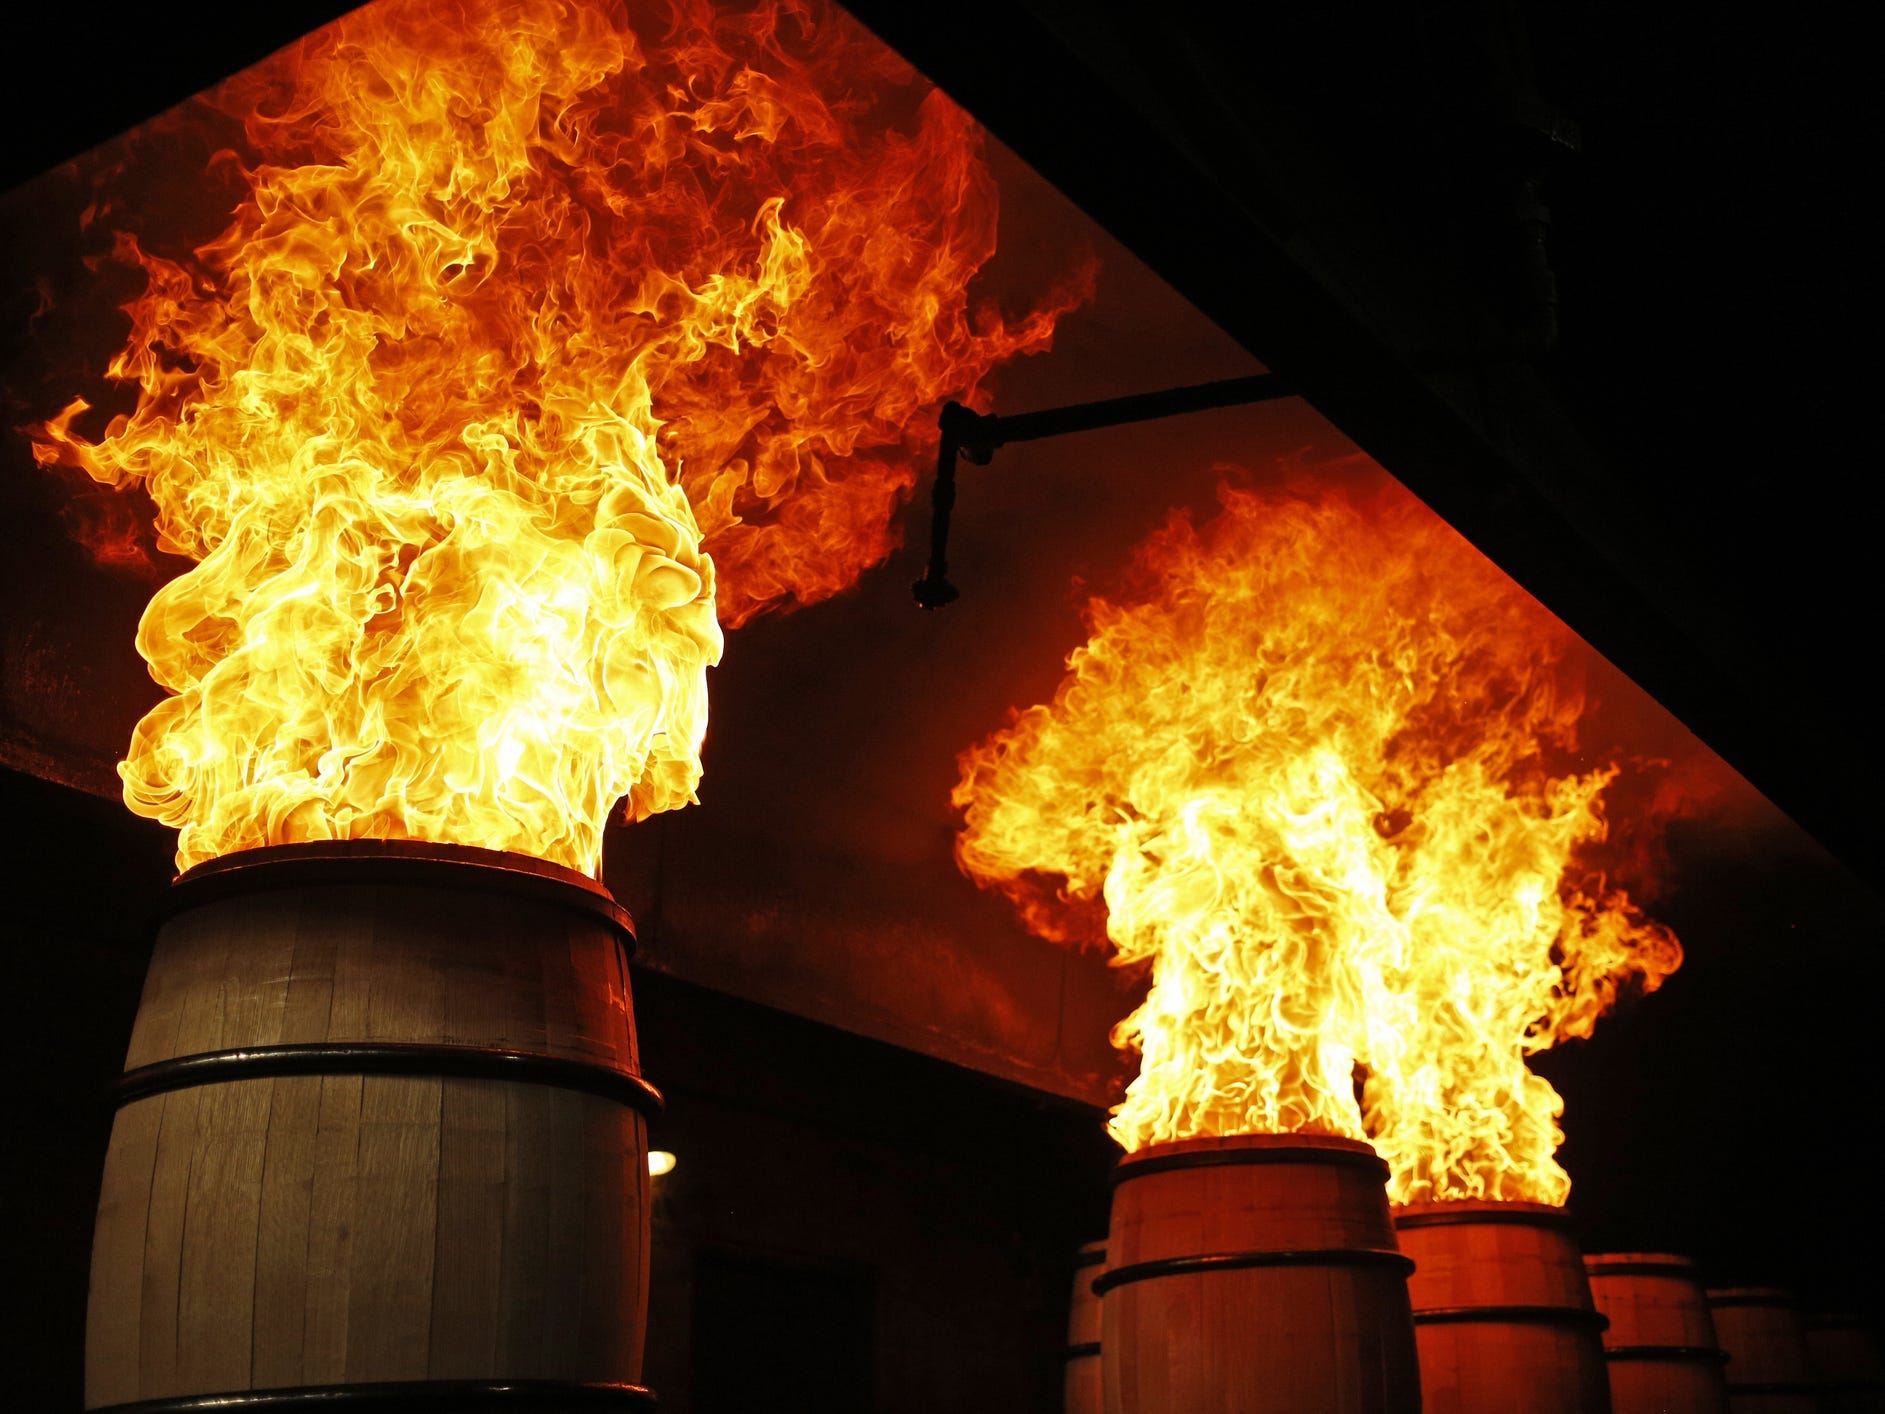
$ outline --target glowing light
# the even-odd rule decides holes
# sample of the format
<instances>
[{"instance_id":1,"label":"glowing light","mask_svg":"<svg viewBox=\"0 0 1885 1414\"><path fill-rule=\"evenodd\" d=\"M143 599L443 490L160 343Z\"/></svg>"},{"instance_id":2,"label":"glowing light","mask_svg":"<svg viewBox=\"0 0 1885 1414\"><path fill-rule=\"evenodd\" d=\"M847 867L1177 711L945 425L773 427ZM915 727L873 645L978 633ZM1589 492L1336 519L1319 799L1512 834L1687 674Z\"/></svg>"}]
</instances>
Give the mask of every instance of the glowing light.
<instances>
[{"instance_id":1,"label":"glowing light","mask_svg":"<svg viewBox=\"0 0 1885 1414\"><path fill-rule=\"evenodd\" d=\"M650 1150L648 1154L648 1169L652 1177L661 1177L673 1171L677 1162L676 1156L671 1152L660 1150Z\"/></svg>"}]
</instances>

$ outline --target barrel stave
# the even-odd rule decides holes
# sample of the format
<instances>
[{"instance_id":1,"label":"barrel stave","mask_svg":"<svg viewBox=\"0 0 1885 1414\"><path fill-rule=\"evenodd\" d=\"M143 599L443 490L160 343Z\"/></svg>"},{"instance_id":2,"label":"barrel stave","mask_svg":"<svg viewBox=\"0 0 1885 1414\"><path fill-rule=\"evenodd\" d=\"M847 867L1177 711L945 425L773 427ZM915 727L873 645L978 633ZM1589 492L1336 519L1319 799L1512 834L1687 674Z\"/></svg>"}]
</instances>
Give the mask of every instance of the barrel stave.
<instances>
[{"instance_id":1,"label":"barrel stave","mask_svg":"<svg viewBox=\"0 0 1885 1414\"><path fill-rule=\"evenodd\" d=\"M1416 1264L1409 1286L1417 1334L1424 1407L1428 1414L1497 1414L1522 1408L1533 1414L1608 1414L1611 1402L1600 1335L1604 1321L1593 1307L1581 1257L1561 1209L1524 1202L1460 1201L1408 1205L1395 1212L1401 1245Z\"/></svg>"},{"instance_id":2,"label":"barrel stave","mask_svg":"<svg viewBox=\"0 0 1885 1414\"><path fill-rule=\"evenodd\" d=\"M367 860L329 844L316 860L290 849L205 887L195 870L179 884L179 907L160 932L131 1046L102 1187L88 1321L86 1407L174 1397L447 1380L549 1381L534 1397L577 1384L611 1385L636 1402L647 1276L646 1138L623 945L626 918L592 884L527 860L481 869L472 852L377 848Z\"/></svg>"},{"instance_id":3,"label":"barrel stave","mask_svg":"<svg viewBox=\"0 0 1885 1414\"><path fill-rule=\"evenodd\" d=\"M1595 1305L1611 1322L1604 1336L1614 1414L1726 1414L1727 1400L1724 1366L1699 1277L1692 1260L1671 1254L1617 1253L1587 1256L1586 1266Z\"/></svg>"}]
</instances>

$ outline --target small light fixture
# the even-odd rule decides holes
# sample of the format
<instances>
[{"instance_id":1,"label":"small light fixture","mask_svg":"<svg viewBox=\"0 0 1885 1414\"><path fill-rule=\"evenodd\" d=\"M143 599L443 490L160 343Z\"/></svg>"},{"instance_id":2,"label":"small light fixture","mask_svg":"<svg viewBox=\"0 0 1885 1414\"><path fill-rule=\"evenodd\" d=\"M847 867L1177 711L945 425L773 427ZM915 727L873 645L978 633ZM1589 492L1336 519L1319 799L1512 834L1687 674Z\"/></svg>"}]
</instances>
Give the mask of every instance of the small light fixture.
<instances>
[{"instance_id":1,"label":"small light fixture","mask_svg":"<svg viewBox=\"0 0 1885 1414\"><path fill-rule=\"evenodd\" d=\"M651 1150L648 1154L648 1165L650 1176L660 1177L672 1171L676 1165L677 1159L673 1153L661 1150Z\"/></svg>"}]
</instances>

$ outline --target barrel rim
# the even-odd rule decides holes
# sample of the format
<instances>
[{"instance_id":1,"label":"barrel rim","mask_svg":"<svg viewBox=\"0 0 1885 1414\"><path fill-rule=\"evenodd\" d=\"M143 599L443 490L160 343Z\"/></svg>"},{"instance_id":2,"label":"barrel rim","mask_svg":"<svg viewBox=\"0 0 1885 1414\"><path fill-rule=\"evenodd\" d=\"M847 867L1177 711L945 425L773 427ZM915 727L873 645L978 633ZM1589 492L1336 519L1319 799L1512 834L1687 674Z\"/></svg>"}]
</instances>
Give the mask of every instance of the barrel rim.
<instances>
[{"instance_id":1,"label":"barrel rim","mask_svg":"<svg viewBox=\"0 0 1885 1414\"><path fill-rule=\"evenodd\" d=\"M573 1414L577 1411L647 1411L658 1406L649 1389L628 1383L531 1379L397 1381L282 1387L160 1397L89 1408L86 1414L297 1414L301 1411L335 1411L339 1414L394 1414L453 1414L459 1410L527 1410L550 1414Z\"/></svg>"},{"instance_id":2,"label":"barrel rim","mask_svg":"<svg viewBox=\"0 0 1885 1414\"><path fill-rule=\"evenodd\" d=\"M413 840L350 839L301 842L234 851L195 865L172 880L162 915L166 920L191 909L248 893L282 888L360 884L434 886L502 892L564 905L606 923L631 953L635 940L632 918L601 883L571 868L532 856L471 846Z\"/></svg>"},{"instance_id":3,"label":"barrel rim","mask_svg":"<svg viewBox=\"0 0 1885 1414\"><path fill-rule=\"evenodd\" d=\"M541 1085L593 1094L619 1102L653 1117L665 1104L659 1090L635 1072L570 1057L502 1048L420 1042L318 1042L237 1048L171 1058L127 1071L108 1089L108 1100L114 1109L170 1091L218 1083L287 1076L358 1075L471 1078Z\"/></svg>"},{"instance_id":4,"label":"barrel rim","mask_svg":"<svg viewBox=\"0 0 1885 1414\"><path fill-rule=\"evenodd\" d=\"M1727 1352L1716 1347L1672 1345L1605 1346L1605 1358L1612 1361L1640 1361L1667 1360L1706 1363L1725 1366L1730 1358Z\"/></svg>"},{"instance_id":5,"label":"barrel rim","mask_svg":"<svg viewBox=\"0 0 1885 1414\"><path fill-rule=\"evenodd\" d=\"M1570 1215L1564 1207L1523 1200L1466 1199L1425 1201L1418 1203L1392 1205L1391 1212L1396 1230L1440 1226L1478 1224L1503 1224L1567 1228L1571 1225Z\"/></svg>"},{"instance_id":6,"label":"barrel rim","mask_svg":"<svg viewBox=\"0 0 1885 1414\"><path fill-rule=\"evenodd\" d=\"M1365 1142L1336 1136L1270 1133L1184 1139L1157 1143L1122 1156L1115 1165L1111 1179L1113 1188L1129 1180L1171 1171L1211 1167L1281 1164L1360 1168L1386 1182L1388 1164Z\"/></svg>"},{"instance_id":7,"label":"barrel rim","mask_svg":"<svg viewBox=\"0 0 1885 1414\"><path fill-rule=\"evenodd\" d=\"M1527 1304L1506 1304L1416 1308L1412 1312L1414 1325L1498 1323L1552 1325L1587 1329L1602 1332L1611 1326L1607 1316L1591 1308Z\"/></svg>"},{"instance_id":8,"label":"barrel rim","mask_svg":"<svg viewBox=\"0 0 1885 1414\"><path fill-rule=\"evenodd\" d=\"M1414 1270L1414 1262L1399 1250L1370 1248L1323 1248L1230 1252L1160 1258L1112 1267L1091 1282L1094 1294L1102 1297L1113 1288L1160 1277L1286 1266L1341 1267L1375 1266L1395 1268L1404 1278Z\"/></svg>"},{"instance_id":9,"label":"barrel rim","mask_svg":"<svg viewBox=\"0 0 1885 1414\"><path fill-rule=\"evenodd\" d=\"M1583 1261L1588 1275L1606 1275L1679 1273L1694 1279L1698 1270L1696 1261L1678 1254L1629 1252L1617 1253L1585 1254Z\"/></svg>"}]
</instances>

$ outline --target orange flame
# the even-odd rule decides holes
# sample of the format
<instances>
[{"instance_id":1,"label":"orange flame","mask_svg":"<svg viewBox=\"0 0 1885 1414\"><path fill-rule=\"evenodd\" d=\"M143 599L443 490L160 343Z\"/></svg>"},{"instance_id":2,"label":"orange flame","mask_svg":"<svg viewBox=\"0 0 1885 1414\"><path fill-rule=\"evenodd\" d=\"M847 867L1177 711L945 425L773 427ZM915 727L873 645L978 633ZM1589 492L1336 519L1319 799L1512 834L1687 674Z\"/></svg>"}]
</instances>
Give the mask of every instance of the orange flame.
<instances>
[{"instance_id":1,"label":"orange flame","mask_svg":"<svg viewBox=\"0 0 1885 1414\"><path fill-rule=\"evenodd\" d=\"M1150 993L1113 1038L1142 1052L1141 1068L1109 1126L1125 1148L1202 1135L1301 1130L1371 1138L1390 1165L1394 1200L1481 1197L1563 1202L1569 1182L1554 1158L1560 1100L1523 1057L1588 1029L1628 982L1651 990L1681 962L1675 941L1577 860L1578 847L1603 836L1599 799L1614 769L1563 770L1584 704L1566 669L1571 634L1398 487L1363 500L1329 492L1314 499L1225 488L1222 514L1202 529L1178 515L1139 551L1132 595L1090 603L1089 632L1056 696L964 754L954 802L966 812L958 859L977 882L1006 889L1049 937L1080 904L1103 896L1116 961L1150 964ZM1061 880L1053 903L1038 876Z\"/></svg>"},{"instance_id":2,"label":"orange flame","mask_svg":"<svg viewBox=\"0 0 1885 1414\"><path fill-rule=\"evenodd\" d=\"M968 306L964 287L994 249L995 197L971 122L853 23L820 5L787 2L738 12L696 0L623 9L543 1L379 0L227 83L198 103L245 120L247 193L222 234L190 256L165 257L121 231L115 253L146 273L129 341L108 374L137 384L138 404L92 442L73 429L83 399L33 430L36 455L114 485L143 483L156 503L161 547L199 562L155 596L138 643L169 697L141 722L121 772L130 807L180 828L179 865L250 846L337 837L411 837L517 850L593 871L614 801L638 817L692 800L721 628L767 608L835 594L892 547L891 514L912 481L916 430L944 397L967 397L996 360L1045 345L1073 287L1014 325Z\"/></svg>"}]
</instances>

